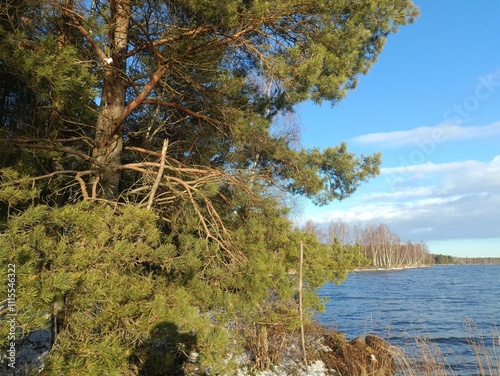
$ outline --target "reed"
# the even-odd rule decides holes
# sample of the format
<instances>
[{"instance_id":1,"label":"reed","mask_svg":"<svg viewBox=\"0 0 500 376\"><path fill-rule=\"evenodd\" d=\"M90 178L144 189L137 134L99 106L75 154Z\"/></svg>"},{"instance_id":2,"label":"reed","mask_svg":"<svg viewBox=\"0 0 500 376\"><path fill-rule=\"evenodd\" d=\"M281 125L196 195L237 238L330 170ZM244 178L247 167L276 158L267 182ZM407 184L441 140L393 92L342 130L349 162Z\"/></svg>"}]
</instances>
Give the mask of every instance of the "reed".
<instances>
[{"instance_id":1,"label":"reed","mask_svg":"<svg viewBox=\"0 0 500 376\"><path fill-rule=\"evenodd\" d=\"M471 351L475 356L475 364L472 366L467 366L465 360L459 371L453 369L451 363L457 363L447 360L453 357L459 359L459 357L451 352L443 353L442 349L435 343L431 340L423 337L417 337L408 342L404 349L399 346L394 346L394 359L397 366L396 375L407 376L460 376L465 375L488 376L500 376L500 336L498 326L495 324L491 326L489 335L485 335L475 322L467 319L468 341Z\"/></svg>"},{"instance_id":2,"label":"reed","mask_svg":"<svg viewBox=\"0 0 500 376\"><path fill-rule=\"evenodd\" d=\"M397 374L403 376L433 376L454 375L452 369L438 345L426 338L417 337L412 340L413 342L407 344L405 349L396 346L394 355L397 366Z\"/></svg>"},{"instance_id":3,"label":"reed","mask_svg":"<svg viewBox=\"0 0 500 376\"><path fill-rule=\"evenodd\" d=\"M478 327L476 323L471 320L468 320L469 338L469 343L475 355L478 370L480 375L500 375L500 336L498 326L495 324L490 327L490 334L487 338Z\"/></svg>"},{"instance_id":4,"label":"reed","mask_svg":"<svg viewBox=\"0 0 500 376\"><path fill-rule=\"evenodd\" d=\"M467 340L471 356L466 359L450 350L443 349L428 336L406 336L407 340L403 346L395 346L376 336L369 334L350 340L344 334L332 328L327 328L316 322L305 324L306 356L310 364L319 359L334 375L355 376L500 376L500 338L498 326L494 323L486 336L472 320L467 320ZM284 327L271 326L263 331L262 327L254 348L248 348L255 356L255 369L271 369L272 364L287 364L292 366L301 363L300 338L296 331L290 332ZM267 359L269 363L263 363L262 359ZM261 341L265 333L265 343Z\"/></svg>"}]
</instances>

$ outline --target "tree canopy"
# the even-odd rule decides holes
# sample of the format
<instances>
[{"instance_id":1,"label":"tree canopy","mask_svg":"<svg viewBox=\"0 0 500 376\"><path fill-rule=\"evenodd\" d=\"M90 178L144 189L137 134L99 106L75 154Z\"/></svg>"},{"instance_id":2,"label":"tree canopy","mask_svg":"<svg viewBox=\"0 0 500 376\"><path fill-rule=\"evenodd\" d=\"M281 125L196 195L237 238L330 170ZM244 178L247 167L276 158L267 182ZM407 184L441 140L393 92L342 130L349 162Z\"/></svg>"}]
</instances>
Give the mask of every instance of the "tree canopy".
<instances>
[{"instance_id":1,"label":"tree canopy","mask_svg":"<svg viewBox=\"0 0 500 376\"><path fill-rule=\"evenodd\" d=\"M293 110L294 105L305 100L338 102L356 85L358 76L367 72L379 54L389 33L414 19L415 10L407 0L369 1L229 1L214 3L210 1L155 1L137 2L129 0L99 1L27 1L3 5L1 59L3 88L2 129L4 142L21 150L43 150L60 168L54 172L54 163L40 166L41 172L78 178L80 197L97 199L141 201L148 192L133 190L139 176L147 180L156 173L150 159L158 160L163 141L169 140L166 158L167 169L176 170L162 176L161 185L175 172L190 174L193 180L209 174L216 181L243 181L256 173L255 184L277 186L294 193L304 194L322 203L347 196L363 180L377 173L379 156L357 158L347 152L344 146L321 151L296 148L289 134L272 128L272 120L277 114ZM187 190L183 185L176 190L177 181L169 181L171 191ZM200 171L186 171L195 165Z\"/></svg>"},{"instance_id":2,"label":"tree canopy","mask_svg":"<svg viewBox=\"0 0 500 376\"><path fill-rule=\"evenodd\" d=\"M25 309L22 324L26 331L40 324L40 313L63 302L61 325L52 360L54 372L72 369L79 375L97 367L89 354L108 346L123 375L153 366L144 359L154 325L173 321L182 330L196 332L206 365L224 364L214 358L221 330L238 307L247 307L240 320L251 322L259 316L293 311L294 281L289 274L297 261L295 253L301 238L309 249L309 290L327 280L341 278L344 272L361 260L355 257L345 265L333 258L346 252L339 245L323 247L312 237L293 228L280 204L284 195L304 196L321 205L350 196L362 182L379 173L380 154L355 156L343 144L322 150L302 148L296 130L277 121L293 111L295 105L305 100L339 102L376 60L389 34L412 21L418 12L409 0L275 1L253 0L196 1L124 0L21 0L0 4L0 195L3 229L2 261L17 263L24 291L20 296L19 309ZM90 316L95 322L82 333L83 320ZM202 331L193 316L212 324Z\"/></svg>"}]
</instances>

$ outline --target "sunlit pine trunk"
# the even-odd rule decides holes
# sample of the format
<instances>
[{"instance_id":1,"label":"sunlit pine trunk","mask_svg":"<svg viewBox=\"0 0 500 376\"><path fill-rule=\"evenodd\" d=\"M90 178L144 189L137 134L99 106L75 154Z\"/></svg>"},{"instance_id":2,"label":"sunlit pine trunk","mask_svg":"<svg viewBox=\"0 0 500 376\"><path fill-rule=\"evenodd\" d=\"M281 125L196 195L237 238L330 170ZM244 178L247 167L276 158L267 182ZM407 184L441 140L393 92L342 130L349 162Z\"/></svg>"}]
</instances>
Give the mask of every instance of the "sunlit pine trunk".
<instances>
[{"instance_id":1,"label":"sunlit pine trunk","mask_svg":"<svg viewBox=\"0 0 500 376\"><path fill-rule=\"evenodd\" d=\"M103 72L104 78L96 127L95 143L92 155L95 159L94 172L92 183L92 196L111 200L116 198L121 175L120 170L123 141L123 125L117 122L125 108L127 83L126 76L126 57L128 41L129 22L131 9L129 0L110 0L109 38L110 56L104 64Z\"/></svg>"}]
</instances>

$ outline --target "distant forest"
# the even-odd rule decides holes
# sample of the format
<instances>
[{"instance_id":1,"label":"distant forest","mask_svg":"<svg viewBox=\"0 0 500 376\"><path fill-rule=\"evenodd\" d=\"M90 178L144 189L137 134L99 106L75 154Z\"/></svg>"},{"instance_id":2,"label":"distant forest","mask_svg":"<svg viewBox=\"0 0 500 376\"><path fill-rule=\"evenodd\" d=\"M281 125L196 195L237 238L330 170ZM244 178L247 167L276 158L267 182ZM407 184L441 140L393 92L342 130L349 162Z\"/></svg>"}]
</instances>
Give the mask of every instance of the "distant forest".
<instances>
[{"instance_id":1,"label":"distant forest","mask_svg":"<svg viewBox=\"0 0 500 376\"><path fill-rule=\"evenodd\" d=\"M488 257L471 257L473 258L465 257L456 257L448 255L437 254L433 255L436 264L500 264L500 258Z\"/></svg>"},{"instance_id":2,"label":"distant forest","mask_svg":"<svg viewBox=\"0 0 500 376\"><path fill-rule=\"evenodd\" d=\"M388 225L381 223L376 224L370 223L364 225L358 224L349 224L340 219L330 222L326 230L322 229L311 221L306 223L305 230L316 235L321 242L328 244L338 243L342 246L356 246L366 259L366 266L376 268L397 268L412 267L439 264L500 264L500 258L462 258L449 255L435 254L430 254L427 244L420 242L402 241L396 233L392 232Z\"/></svg>"},{"instance_id":3,"label":"distant forest","mask_svg":"<svg viewBox=\"0 0 500 376\"><path fill-rule=\"evenodd\" d=\"M366 259L366 266L374 268L398 268L413 267L431 265L435 263L434 257L429 253L428 246L423 242L402 241L396 233L392 232L388 225L381 223L377 224L369 223L365 225L355 224L352 225L340 220L330 222L326 231L321 229L311 221L307 222L305 226L305 230L315 234L318 239L323 243L332 244L338 243L342 246L358 247L360 253L362 253Z\"/></svg>"}]
</instances>

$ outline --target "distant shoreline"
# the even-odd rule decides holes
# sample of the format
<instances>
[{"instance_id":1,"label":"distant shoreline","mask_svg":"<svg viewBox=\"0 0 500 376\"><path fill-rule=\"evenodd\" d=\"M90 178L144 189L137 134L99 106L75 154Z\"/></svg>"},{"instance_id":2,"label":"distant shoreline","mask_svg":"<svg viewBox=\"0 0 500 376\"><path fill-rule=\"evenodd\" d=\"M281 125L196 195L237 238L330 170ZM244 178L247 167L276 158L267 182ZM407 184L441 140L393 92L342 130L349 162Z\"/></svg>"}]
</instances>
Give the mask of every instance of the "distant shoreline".
<instances>
[{"instance_id":1,"label":"distant shoreline","mask_svg":"<svg viewBox=\"0 0 500 376\"><path fill-rule=\"evenodd\" d=\"M434 266L435 265L415 265L411 266L396 267L378 268L370 268L356 269L352 271L354 272L368 272L389 271L397 271L409 269L426 268Z\"/></svg>"},{"instance_id":2,"label":"distant shoreline","mask_svg":"<svg viewBox=\"0 0 500 376\"><path fill-rule=\"evenodd\" d=\"M486 262L484 263L451 263L441 264L423 265L419 265L399 267L391 267L385 268L381 267L377 268L370 268L356 269L351 272L372 272L395 271L401 271L409 269L428 268L436 266L469 266L480 265L484 266L489 265L500 265L496 263L490 263Z\"/></svg>"}]
</instances>

